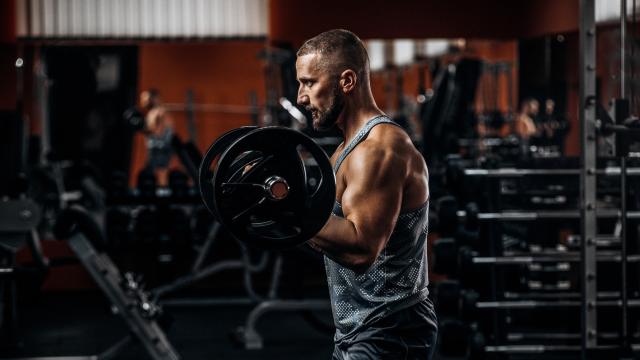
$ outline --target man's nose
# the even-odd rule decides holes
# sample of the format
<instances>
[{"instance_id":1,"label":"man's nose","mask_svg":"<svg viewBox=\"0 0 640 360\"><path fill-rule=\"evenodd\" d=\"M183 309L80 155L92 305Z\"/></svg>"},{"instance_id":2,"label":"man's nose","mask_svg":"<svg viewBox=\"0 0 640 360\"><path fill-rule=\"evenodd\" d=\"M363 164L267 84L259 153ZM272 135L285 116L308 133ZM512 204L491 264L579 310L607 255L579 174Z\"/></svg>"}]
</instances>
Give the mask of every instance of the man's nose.
<instances>
[{"instance_id":1,"label":"man's nose","mask_svg":"<svg viewBox=\"0 0 640 360\"><path fill-rule=\"evenodd\" d=\"M305 105L309 103L309 97L300 90L298 92L297 100L297 104L300 105Z\"/></svg>"}]
</instances>

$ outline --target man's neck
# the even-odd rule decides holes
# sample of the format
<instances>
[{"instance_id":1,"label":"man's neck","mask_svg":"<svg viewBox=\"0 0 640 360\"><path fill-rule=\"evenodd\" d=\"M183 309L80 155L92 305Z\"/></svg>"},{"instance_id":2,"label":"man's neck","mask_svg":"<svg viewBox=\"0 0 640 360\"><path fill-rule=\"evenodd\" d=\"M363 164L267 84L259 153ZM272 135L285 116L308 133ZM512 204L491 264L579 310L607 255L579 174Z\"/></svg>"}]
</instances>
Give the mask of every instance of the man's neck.
<instances>
[{"instance_id":1,"label":"man's neck","mask_svg":"<svg viewBox=\"0 0 640 360\"><path fill-rule=\"evenodd\" d=\"M360 107L357 110L352 108L347 107L341 116L338 126L342 131L344 138L344 143L346 144L350 143L357 133L368 121L377 116L385 114L373 103L368 106Z\"/></svg>"}]
</instances>

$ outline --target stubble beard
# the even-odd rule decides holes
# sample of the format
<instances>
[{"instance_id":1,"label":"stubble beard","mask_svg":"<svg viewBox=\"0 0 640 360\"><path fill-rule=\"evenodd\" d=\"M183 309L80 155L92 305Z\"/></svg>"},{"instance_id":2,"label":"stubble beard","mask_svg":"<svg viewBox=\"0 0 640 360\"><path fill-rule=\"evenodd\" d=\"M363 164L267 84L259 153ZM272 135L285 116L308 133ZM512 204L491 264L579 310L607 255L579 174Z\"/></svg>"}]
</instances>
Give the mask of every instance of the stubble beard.
<instances>
[{"instance_id":1,"label":"stubble beard","mask_svg":"<svg viewBox=\"0 0 640 360\"><path fill-rule=\"evenodd\" d=\"M329 131L334 127L345 106L344 95L340 92L339 87L336 85L332 91L330 104L327 110L323 111L311 108L310 110L312 114L313 122L313 126L316 131Z\"/></svg>"}]
</instances>

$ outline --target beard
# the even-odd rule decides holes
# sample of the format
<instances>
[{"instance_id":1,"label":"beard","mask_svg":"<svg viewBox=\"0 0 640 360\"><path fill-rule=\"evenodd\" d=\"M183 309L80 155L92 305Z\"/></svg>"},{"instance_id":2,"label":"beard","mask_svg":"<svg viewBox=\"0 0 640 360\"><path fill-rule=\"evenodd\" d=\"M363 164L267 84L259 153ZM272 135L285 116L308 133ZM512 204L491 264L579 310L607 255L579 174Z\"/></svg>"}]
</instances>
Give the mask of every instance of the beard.
<instances>
[{"instance_id":1,"label":"beard","mask_svg":"<svg viewBox=\"0 0 640 360\"><path fill-rule=\"evenodd\" d=\"M324 111L312 108L308 108L312 115L313 122L313 126L316 131L329 131L334 127L338 119L344 108L345 104L344 95L340 91L337 83L331 94L331 99L328 108Z\"/></svg>"}]
</instances>

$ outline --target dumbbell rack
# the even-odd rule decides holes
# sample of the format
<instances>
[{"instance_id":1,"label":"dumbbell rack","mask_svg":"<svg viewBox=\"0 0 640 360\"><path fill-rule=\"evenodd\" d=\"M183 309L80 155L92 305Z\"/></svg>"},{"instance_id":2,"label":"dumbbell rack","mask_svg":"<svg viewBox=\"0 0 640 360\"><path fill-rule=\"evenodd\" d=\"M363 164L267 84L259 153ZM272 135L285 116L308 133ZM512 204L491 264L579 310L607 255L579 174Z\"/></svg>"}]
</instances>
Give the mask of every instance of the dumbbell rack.
<instances>
[{"instance_id":1,"label":"dumbbell rack","mask_svg":"<svg viewBox=\"0 0 640 360\"><path fill-rule=\"evenodd\" d=\"M471 348L476 347L474 354L502 356L527 355L539 358L548 353L563 354L576 358L578 352L582 359L603 358L612 359L633 358L640 346L632 343L640 334L629 333L630 309L636 311L640 304L637 291L629 298L627 265L640 262L638 254L628 254L627 220L640 218L640 211L628 212L626 204L627 177L637 175L640 169L627 169L626 160L629 153L630 134L638 134L637 130L619 125L631 118L620 103L624 102L626 1L621 1L621 100L614 101L612 110L615 123L603 125L596 113L596 59L595 0L583 0L580 4L580 88L581 160L579 169L503 169L491 170L479 169L467 171L466 176L480 175L488 178L487 185L490 200L485 207L488 212L477 215L476 220L487 222L489 244L481 258L472 252L461 253L463 260L475 265L489 265L491 281L488 299L479 302L476 298L463 297L461 302L472 301L474 308L490 312L490 345L482 344L482 351L477 351L478 344L473 344L474 337L470 336ZM500 211L498 196L500 192L497 179L539 175L579 176L580 189L577 193L577 210L529 211ZM547 219L580 220L579 235L569 240L567 246L578 245L579 251L569 251L564 247L549 251L538 247L535 254L525 251L506 253L502 247L503 237L499 230L502 223L539 221ZM547 268L560 272L579 265L578 292L569 292L571 281L565 289L558 283L554 292L506 293L505 274L497 269L504 267L522 266L527 264L537 271ZM573 310L580 317L573 320L580 324L578 333L538 333L505 331L509 322L497 316L497 309L508 311L550 309ZM620 175L620 203L618 208L602 211L597 204L597 176ZM616 152L621 166L617 169L597 169L597 129L606 137L616 132ZM610 263L619 264L620 275L613 276L620 279L619 291L601 291L610 281L603 281L603 272ZM621 231L614 236L598 234L602 218L618 219ZM602 327L615 325L615 332ZM612 318L601 317L608 313ZM557 264L554 269L547 264ZM608 308L614 312L605 313Z\"/></svg>"},{"instance_id":2,"label":"dumbbell rack","mask_svg":"<svg viewBox=\"0 0 640 360\"><path fill-rule=\"evenodd\" d=\"M499 247L502 241L499 229L500 223L507 223L513 221L530 223L535 221L553 219L577 220L582 218L580 212L573 210L509 211L497 211L500 205L497 201L489 201L488 208L491 212L477 214L477 220L487 223L489 238L488 254L481 256L474 256L469 260L474 266L490 265L491 269L492 287L489 300L475 302L475 306L479 311L514 310L565 308L570 309L583 308L585 291L571 293L564 291L522 294L497 291L505 288L498 269L510 266L538 264L566 264L568 270L569 264L582 264L581 271L590 274L589 278L595 282L595 268L585 268L584 253L569 249L553 250L536 249L536 252L516 251L509 252ZM575 169L466 169L465 175L471 177L483 177L487 184L487 190L490 199L498 199L500 190L499 184L501 179L512 177L555 175L575 176L579 174ZM591 236L594 253L593 258L594 263L615 262L640 263L640 255L622 253L623 236L598 235ZM572 341L583 340L582 335L565 333L537 334L502 332L506 324L494 314L492 318L492 339L501 339L511 342L526 340L547 343L551 341ZM486 353L532 354L537 353L573 353L585 350L583 346L575 344L567 345L505 345L497 343L483 347ZM589 302L587 307L593 311L603 308L636 308L640 306L640 299L634 299L623 302L620 298L626 287L622 286L621 292L595 292L594 299ZM618 333L604 332L591 332L589 336L599 340L616 340L624 336L624 331ZM594 211L595 219L608 218L612 219L621 218L621 212L613 209ZM621 173L620 168L610 168L594 171L603 176L616 176ZM619 346L596 344L592 351L619 350ZM582 248L582 236L570 236L570 242ZM640 219L640 211L626 212L626 219ZM634 168L627 171L627 176L637 177L640 173L640 169ZM458 211L459 218L468 216L464 211ZM638 345L630 347L635 351L640 350Z\"/></svg>"}]
</instances>

